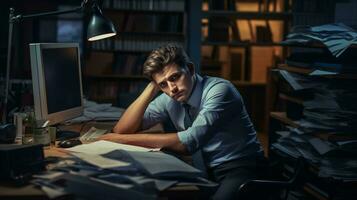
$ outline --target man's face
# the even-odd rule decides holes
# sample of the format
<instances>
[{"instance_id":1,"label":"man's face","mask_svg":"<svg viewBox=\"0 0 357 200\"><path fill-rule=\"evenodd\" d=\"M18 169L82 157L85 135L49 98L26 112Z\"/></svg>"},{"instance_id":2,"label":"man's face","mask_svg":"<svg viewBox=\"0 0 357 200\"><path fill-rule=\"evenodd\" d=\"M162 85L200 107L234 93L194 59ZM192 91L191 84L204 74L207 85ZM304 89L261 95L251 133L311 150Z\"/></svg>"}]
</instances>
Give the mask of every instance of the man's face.
<instances>
[{"instance_id":1,"label":"man's face","mask_svg":"<svg viewBox=\"0 0 357 200\"><path fill-rule=\"evenodd\" d=\"M194 78L194 70L193 66L190 65L189 67L182 68L176 65L177 64L172 64L164 67L163 70L157 73L153 74L153 79L161 90L166 94L175 100L180 102L184 102L187 101L190 95L193 88Z\"/></svg>"}]
</instances>

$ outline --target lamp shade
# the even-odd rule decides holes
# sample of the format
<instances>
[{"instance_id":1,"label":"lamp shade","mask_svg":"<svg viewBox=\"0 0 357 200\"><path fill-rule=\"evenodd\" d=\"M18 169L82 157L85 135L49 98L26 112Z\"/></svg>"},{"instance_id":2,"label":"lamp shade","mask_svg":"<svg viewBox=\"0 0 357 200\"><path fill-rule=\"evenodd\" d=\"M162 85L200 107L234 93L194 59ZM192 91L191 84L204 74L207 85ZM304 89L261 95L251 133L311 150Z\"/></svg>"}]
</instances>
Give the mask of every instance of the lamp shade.
<instances>
[{"instance_id":1,"label":"lamp shade","mask_svg":"<svg viewBox=\"0 0 357 200\"><path fill-rule=\"evenodd\" d=\"M116 34L116 31L114 26L112 22L108 19L104 17L100 9L97 5L93 5L92 16L88 25L87 36L88 41L93 41L102 39L117 35Z\"/></svg>"}]
</instances>

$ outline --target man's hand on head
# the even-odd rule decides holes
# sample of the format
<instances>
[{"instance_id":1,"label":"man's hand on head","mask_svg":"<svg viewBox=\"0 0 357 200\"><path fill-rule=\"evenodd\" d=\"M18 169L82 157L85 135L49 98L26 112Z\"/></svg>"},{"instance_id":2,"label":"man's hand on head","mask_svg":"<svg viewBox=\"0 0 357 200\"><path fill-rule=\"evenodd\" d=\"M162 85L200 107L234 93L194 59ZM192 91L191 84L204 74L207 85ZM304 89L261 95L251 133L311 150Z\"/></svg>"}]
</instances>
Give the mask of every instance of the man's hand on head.
<instances>
[{"instance_id":1,"label":"man's hand on head","mask_svg":"<svg viewBox=\"0 0 357 200\"><path fill-rule=\"evenodd\" d=\"M155 95L159 92L161 91L158 85L155 81L151 81L148 86L148 87L152 88L154 93L155 93Z\"/></svg>"}]
</instances>

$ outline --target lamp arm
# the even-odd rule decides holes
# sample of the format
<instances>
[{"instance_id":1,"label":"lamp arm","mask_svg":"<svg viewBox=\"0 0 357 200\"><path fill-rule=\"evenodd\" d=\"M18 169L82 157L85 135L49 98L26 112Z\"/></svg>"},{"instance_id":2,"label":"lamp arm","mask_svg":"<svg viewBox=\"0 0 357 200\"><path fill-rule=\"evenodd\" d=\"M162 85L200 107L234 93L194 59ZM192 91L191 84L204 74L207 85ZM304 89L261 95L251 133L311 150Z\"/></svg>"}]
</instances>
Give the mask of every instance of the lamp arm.
<instances>
[{"instance_id":1,"label":"lamp arm","mask_svg":"<svg viewBox=\"0 0 357 200\"><path fill-rule=\"evenodd\" d=\"M9 91L10 72L11 60L11 51L12 41L13 23L10 19L9 21L9 25L8 40L7 60L6 70L5 89L5 96L4 98L2 112L3 112L2 119L3 124L5 124L7 120L7 107ZM12 8L10 8L9 19L13 18L14 14L14 9Z\"/></svg>"},{"instance_id":2,"label":"lamp arm","mask_svg":"<svg viewBox=\"0 0 357 200\"><path fill-rule=\"evenodd\" d=\"M3 103L2 114L2 121L4 125L7 121L7 106L8 102L9 90L11 58L12 39L13 33L13 24L22 20L25 19L40 17L44 16L59 15L69 13L78 12L84 9L85 6L88 2L88 0L83 0L80 6L72 9L60 11L53 11L35 14L23 15L20 14L15 16L13 8L10 8L9 19L9 26L8 39L7 60L5 86L5 95Z\"/></svg>"},{"instance_id":3,"label":"lamp arm","mask_svg":"<svg viewBox=\"0 0 357 200\"><path fill-rule=\"evenodd\" d=\"M70 13L82 11L84 9L85 5L88 1L89 0L83 0L80 6L77 7L72 9L60 11L52 11L40 13L34 14L24 15L18 14L20 15L13 16L10 18L9 19L9 23L13 22L17 22L22 20L24 19L40 17L46 16L57 15L65 14Z\"/></svg>"}]
</instances>

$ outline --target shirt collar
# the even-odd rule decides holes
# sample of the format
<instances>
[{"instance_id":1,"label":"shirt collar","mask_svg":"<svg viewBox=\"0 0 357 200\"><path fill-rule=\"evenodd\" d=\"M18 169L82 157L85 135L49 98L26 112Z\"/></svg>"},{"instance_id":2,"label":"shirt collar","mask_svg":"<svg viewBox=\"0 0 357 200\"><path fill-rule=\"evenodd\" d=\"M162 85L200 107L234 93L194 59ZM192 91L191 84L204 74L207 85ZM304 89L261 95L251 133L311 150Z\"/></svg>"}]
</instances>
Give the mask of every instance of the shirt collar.
<instances>
[{"instance_id":1,"label":"shirt collar","mask_svg":"<svg viewBox=\"0 0 357 200\"><path fill-rule=\"evenodd\" d=\"M190 106L195 108L199 108L201 100L202 92L202 85L203 79L200 75L196 74L194 75L196 76L193 90L187 102Z\"/></svg>"}]
</instances>

